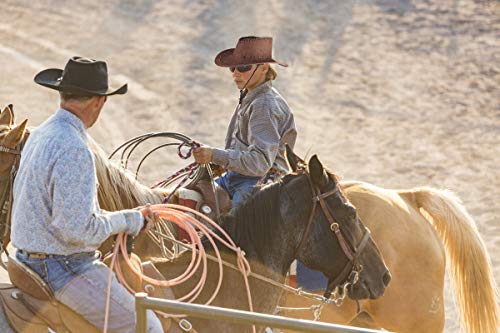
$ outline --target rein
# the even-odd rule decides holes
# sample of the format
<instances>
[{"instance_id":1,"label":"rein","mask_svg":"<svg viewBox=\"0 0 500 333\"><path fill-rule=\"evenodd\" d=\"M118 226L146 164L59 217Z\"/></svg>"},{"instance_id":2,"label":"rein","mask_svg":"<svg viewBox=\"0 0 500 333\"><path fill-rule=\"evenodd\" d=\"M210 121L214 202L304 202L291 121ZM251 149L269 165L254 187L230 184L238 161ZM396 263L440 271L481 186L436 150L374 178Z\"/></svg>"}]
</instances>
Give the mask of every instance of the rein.
<instances>
[{"instance_id":1,"label":"rein","mask_svg":"<svg viewBox=\"0 0 500 333\"><path fill-rule=\"evenodd\" d=\"M328 197L339 193L340 189L337 187L333 190L323 193L314 185L308 172L303 167L299 172L306 175L313 194L313 206L307 224L306 228L298 247L296 251L296 257L302 248L309 234L318 204L321 210L326 217L330 226L330 230L334 233L341 248L348 261L339 275L334 279L329 281L323 297L328 300L334 293L337 300L341 301L334 301L339 306L346 296L347 288L356 284L359 280L359 275L363 268L363 266L359 264L357 260L367 244L371 234L369 229L365 227L365 234L357 247L353 246L349 241L345 239L338 224L333 217L325 201ZM339 288L343 291L339 294ZM342 280L345 282L341 285Z\"/></svg>"}]
</instances>

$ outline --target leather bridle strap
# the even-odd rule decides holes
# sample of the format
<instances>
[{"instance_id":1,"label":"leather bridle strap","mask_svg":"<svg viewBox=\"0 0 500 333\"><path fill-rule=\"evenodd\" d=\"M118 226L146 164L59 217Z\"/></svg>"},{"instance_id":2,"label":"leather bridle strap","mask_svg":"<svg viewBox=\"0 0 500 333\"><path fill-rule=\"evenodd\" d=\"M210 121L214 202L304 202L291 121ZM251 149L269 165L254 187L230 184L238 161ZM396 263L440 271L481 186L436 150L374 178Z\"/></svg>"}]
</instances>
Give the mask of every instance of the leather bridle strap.
<instances>
[{"instance_id":1,"label":"leather bridle strap","mask_svg":"<svg viewBox=\"0 0 500 333\"><path fill-rule=\"evenodd\" d=\"M319 202L323 212L327 219L330 225L330 230L334 233L338 240L339 244L347 258L354 264L357 258L367 244L370 237L370 233L369 229L365 227L366 231L360 243L357 247L353 246L344 237L340 229L339 224L335 221L330 212L329 208L328 208L324 199L331 195L336 193L340 190L336 187L334 190L321 194L316 195L312 201ZM316 189L316 193L320 191Z\"/></svg>"},{"instance_id":2,"label":"leather bridle strap","mask_svg":"<svg viewBox=\"0 0 500 333\"><path fill-rule=\"evenodd\" d=\"M314 185L308 173L304 172L310 184L313 195L313 206L307 224L306 228L298 247L297 248L295 257L297 258L299 253L305 242L309 234L316 210L319 201L319 204L330 225L330 229L335 235L341 248L348 260L348 261L340 274L331 282L329 282L324 295L325 299L330 297L333 289L348 277L350 272L357 271L361 271L361 267L356 263L357 259L368 243L371 234L369 229L365 227L365 233L361 241L357 247L353 246L345 239L340 229L339 225L332 216L325 201L326 198L339 192L340 191L338 187L328 192L320 193L319 189Z\"/></svg>"},{"instance_id":3,"label":"leather bridle strap","mask_svg":"<svg viewBox=\"0 0 500 333\"><path fill-rule=\"evenodd\" d=\"M339 228L339 224L335 222L328 209L325 202L322 198L316 197L316 198L320 203L320 205L330 225L330 230L334 233L338 240L339 244L347 258L351 261L354 261L356 255L351 249L347 243Z\"/></svg>"},{"instance_id":4,"label":"leather bridle strap","mask_svg":"<svg viewBox=\"0 0 500 333\"><path fill-rule=\"evenodd\" d=\"M329 282L326 290L324 294L324 298L329 298L333 289L341 283L344 279L348 277L349 273L358 268L356 261L359 255L363 250L367 244L371 234L370 230L367 228L362 240L359 245L355 250L353 257L344 267L341 273L331 282ZM339 232L340 234L340 229Z\"/></svg>"},{"instance_id":5,"label":"leather bridle strap","mask_svg":"<svg viewBox=\"0 0 500 333\"><path fill-rule=\"evenodd\" d=\"M331 195L336 194L339 190L338 188L321 194L318 189L314 186L310 177L308 173L303 173L307 176L313 195L313 206L307 224L306 228L298 247L297 248L295 258L300 251L304 244L307 238L311 228L312 223L316 210L318 202L322 203L324 199ZM334 221L333 220L330 215L331 214L325 214L331 224L330 220ZM323 212L325 208L321 204Z\"/></svg>"},{"instance_id":6,"label":"leather bridle strap","mask_svg":"<svg viewBox=\"0 0 500 333\"><path fill-rule=\"evenodd\" d=\"M14 149L0 145L0 152L12 154L17 155L21 155L21 151L23 150L24 142L24 140L20 142Z\"/></svg>"},{"instance_id":7,"label":"leather bridle strap","mask_svg":"<svg viewBox=\"0 0 500 333\"><path fill-rule=\"evenodd\" d=\"M0 152L10 153L13 154L17 155L21 155L21 149L14 149L0 145Z\"/></svg>"},{"instance_id":8,"label":"leather bridle strap","mask_svg":"<svg viewBox=\"0 0 500 333\"><path fill-rule=\"evenodd\" d=\"M8 254L6 246L3 241L10 231L11 219L12 198L13 194L13 185L15 177L17 173L17 169L20 158L21 152L24 146L25 140L24 140L14 149L1 145L0 146L0 152L16 155L14 162L8 175L1 177L7 180L3 182L5 188L0 198L0 232L3 232L0 236L0 255L4 252ZM5 266L3 262L0 259L0 266ZM5 221L3 218L5 215Z\"/></svg>"}]
</instances>

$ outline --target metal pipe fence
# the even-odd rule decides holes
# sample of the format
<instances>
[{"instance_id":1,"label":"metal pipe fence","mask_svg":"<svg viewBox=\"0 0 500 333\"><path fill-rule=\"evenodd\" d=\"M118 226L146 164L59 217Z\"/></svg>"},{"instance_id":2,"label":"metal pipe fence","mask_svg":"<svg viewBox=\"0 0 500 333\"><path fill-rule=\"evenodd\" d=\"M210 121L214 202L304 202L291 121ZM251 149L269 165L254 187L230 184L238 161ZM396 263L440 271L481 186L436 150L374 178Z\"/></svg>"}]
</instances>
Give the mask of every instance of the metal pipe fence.
<instances>
[{"instance_id":1,"label":"metal pipe fence","mask_svg":"<svg viewBox=\"0 0 500 333\"><path fill-rule=\"evenodd\" d=\"M147 293L137 293L135 296L137 321L136 322L136 333L147 333L147 326L146 309L157 310L172 314L185 314L191 316L216 320L223 320L235 323L263 326L293 330L311 333L381 333L382 331L333 324L329 324L307 320L294 319L271 315L211 306L195 304L191 304L170 300L147 297Z\"/></svg>"}]
</instances>

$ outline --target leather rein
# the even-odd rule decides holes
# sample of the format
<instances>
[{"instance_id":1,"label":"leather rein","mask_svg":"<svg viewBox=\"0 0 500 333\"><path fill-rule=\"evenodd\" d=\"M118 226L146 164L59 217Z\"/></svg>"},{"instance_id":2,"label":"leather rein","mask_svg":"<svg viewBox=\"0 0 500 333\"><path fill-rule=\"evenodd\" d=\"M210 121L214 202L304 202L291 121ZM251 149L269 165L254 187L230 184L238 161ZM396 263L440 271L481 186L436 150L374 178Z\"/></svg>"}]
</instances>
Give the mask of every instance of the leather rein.
<instances>
[{"instance_id":1,"label":"leather rein","mask_svg":"<svg viewBox=\"0 0 500 333\"><path fill-rule=\"evenodd\" d=\"M7 175L0 175L0 184L3 186L4 190L0 198L0 209L1 207L0 216L0 256L4 251L8 256L7 244L4 244L4 240L10 232L11 224L12 196L13 198L13 184L17 173L21 155L21 152L24 146L26 139L23 139L14 149L1 145L0 146L0 153L6 153L15 155L15 159L10 171ZM5 267L4 263L0 259L0 265Z\"/></svg>"},{"instance_id":2,"label":"leather rein","mask_svg":"<svg viewBox=\"0 0 500 333\"><path fill-rule=\"evenodd\" d=\"M307 226L295 254L298 254L303 246L309 234L318 204L327 219L330 226L330 230L334 233L345 256L347 257L348 261L339 275L334 279L329 281L326 289L324 293L324 298L329 299L334 291L334 289L337 294L339 286L342 291L342 295L339 295L342 300L346 295L347 288L354 285L358 282L360 273L364 267L356 261L366 246L370 237L371 233L369 229L365 227L365 233L357 247L353 246L343 235L340 229L339 223L335 221L325 201L329 196L339 194L341 189L338 186L333 190L323 193L320 192L319 188L314 185L308 172L303 169L298 172L306 175L310 185L313 195L313 206L307 224Z\"/></svg>"}]
</instances>

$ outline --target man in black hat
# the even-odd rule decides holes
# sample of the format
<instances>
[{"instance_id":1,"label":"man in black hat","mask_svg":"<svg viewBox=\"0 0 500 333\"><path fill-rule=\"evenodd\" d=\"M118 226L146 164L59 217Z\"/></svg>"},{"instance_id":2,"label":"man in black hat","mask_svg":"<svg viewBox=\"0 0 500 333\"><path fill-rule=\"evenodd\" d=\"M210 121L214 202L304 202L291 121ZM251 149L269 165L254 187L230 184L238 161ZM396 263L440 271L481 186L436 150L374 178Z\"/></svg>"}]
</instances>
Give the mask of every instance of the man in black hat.
<instances>
[{"instance_id":1,"label":"man in black hat","mask_svg":"<svg viewBox=\"0 0 500 333\"><path fill-rule=\"evenodd\" d=\"M109 236L122 232L135 236L156 218L149 206L138 210L124 210L116 212L107 212L100 209L97 198L95 166L92 153L88 145L87 129L95 123L108 96L116 94L125 94L128 88L126 84L117 89L108 87L108 76L106 62L73 56L67 63L65 69L48 69L36 74L35 82L46 87L60 91L60 109L32 132L24 148L13 192L14 198L12 214L12 241L17 250L16 257L30 268L45 281L59 301L83 316L86 320L100 329L104 328L109 269L100 260L96 250ZM135 332L135 316L134 297L112 276L108 332ZM161 324L152 311L148 313L149 332L162 332Z\"/></svg>"},{"instance_id":2,"label":"man in black hat","mask_svg":"<svg viewBox=\"0 0 500 333\"><path fill-rule=\"evenodd\" d=\"M212 162L224 167L227 172L221 177L217 179L217 183L224 188L232 200L233 208L244 201L248 197L259 180L284 174L288 172L288 168L284 154L286 144L293 148L297 135L293 115L286 101L272 85L272 81L276 79L277 73L271 65L276 64L287 67L287 64L273 59L272 50L272 37L256 37L250 36L240 38L235 48L228 49L221 52L215 57L215 65L222 67L228 67L231 72L235 84L240 91L240 98L229 125L225 141L225 149L219 149L203 146L192 151L196 161L201 164Z\"/></svg>"}]
</instances>

